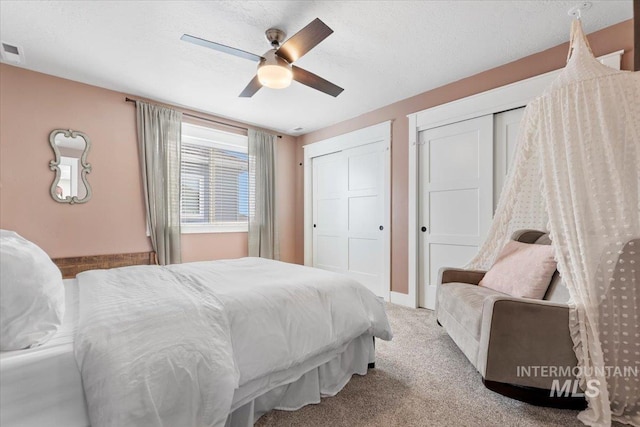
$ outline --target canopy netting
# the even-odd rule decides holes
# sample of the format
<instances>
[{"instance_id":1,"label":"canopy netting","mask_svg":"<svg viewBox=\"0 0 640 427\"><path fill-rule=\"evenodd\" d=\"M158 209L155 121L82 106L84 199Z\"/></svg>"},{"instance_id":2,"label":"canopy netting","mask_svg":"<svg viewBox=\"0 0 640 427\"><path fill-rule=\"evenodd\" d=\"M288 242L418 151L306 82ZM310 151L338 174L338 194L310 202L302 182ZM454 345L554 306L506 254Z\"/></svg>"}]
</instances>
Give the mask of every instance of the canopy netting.
<instances>
[{"instance_id":1,"label":"canopy netting","mask_svg":"<svg viewBox=\"0 0 640 427\"><path fill-rule=\"evenodd\" d=\"M587 425L605 426L614 421L640 426L640 257L640 73L615 70L601 64L593 55L578 20L572 25L570 56L566 67L546 91L527 106L520 129L517 152L500 199L487 239L471 266L485 269L490 266L513 232L519 229L548 230L554 247L559 271L570 293L570 328L578 363L578 376L590 406L577 417Z\"/></svg>"}]
</instances>

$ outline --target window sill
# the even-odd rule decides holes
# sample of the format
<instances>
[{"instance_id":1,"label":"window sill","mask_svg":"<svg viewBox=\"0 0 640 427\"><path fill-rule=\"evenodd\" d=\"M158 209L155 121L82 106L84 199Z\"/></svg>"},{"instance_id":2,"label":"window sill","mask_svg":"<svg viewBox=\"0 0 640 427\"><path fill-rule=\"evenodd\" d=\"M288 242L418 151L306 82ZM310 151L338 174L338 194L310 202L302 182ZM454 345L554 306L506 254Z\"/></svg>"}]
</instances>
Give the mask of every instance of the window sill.
<instances>
[{"instance_id":1,"label":"window sill","mask_svg":"<svg viewBox=\"0 0 640 427\"><path fill-rule=\"evenodd\" d=\"M197 234L220 233L248 233L248 226L245 224L214 225L191 224L181 224L181 234Z\"/></svg>"}]
</instances>

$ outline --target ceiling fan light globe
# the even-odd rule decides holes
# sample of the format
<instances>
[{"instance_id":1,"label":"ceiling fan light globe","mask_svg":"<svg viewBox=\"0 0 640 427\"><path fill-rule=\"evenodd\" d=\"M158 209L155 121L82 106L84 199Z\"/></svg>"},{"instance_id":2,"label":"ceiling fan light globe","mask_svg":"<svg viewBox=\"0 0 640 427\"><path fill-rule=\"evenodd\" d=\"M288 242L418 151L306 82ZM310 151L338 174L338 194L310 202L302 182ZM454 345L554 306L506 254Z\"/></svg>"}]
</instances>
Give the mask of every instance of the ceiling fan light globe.
<instances>
[{"instance_id":1,"label":"ceiling fan light globe","mask_svg":"<svg viewBox=\"0 0 640 427\"><path fill-rule=\"evenodd\" d=\"M267 64L260 66L257 72L258 78L261 84L266 87L276 89L281 89L289 87L293 78L292 70L288 67L284 67L280 65L272 65Z\"/></svg>"}]
</instances>

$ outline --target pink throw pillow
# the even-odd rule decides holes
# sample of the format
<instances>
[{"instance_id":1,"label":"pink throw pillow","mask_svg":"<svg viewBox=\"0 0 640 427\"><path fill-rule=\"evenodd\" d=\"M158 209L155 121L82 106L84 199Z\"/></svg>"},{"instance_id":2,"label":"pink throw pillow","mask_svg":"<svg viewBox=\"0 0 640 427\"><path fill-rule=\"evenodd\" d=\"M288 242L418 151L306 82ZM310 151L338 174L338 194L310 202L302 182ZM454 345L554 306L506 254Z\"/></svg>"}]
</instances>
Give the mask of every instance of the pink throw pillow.
<instances>
[{"instance_id":1,"label":"pink throw pillow","mask_svg":"<svg viewBox=\"0 0 640 427\"><path fill-rule=\"evenodd\" d=\"M528 244L510 240L505 246L492 267L484 276L479 285L516 297L520 297L536 299L543 299L557 266L554 256L553 246L548 245Z\"/></svg>"}]
</instances>

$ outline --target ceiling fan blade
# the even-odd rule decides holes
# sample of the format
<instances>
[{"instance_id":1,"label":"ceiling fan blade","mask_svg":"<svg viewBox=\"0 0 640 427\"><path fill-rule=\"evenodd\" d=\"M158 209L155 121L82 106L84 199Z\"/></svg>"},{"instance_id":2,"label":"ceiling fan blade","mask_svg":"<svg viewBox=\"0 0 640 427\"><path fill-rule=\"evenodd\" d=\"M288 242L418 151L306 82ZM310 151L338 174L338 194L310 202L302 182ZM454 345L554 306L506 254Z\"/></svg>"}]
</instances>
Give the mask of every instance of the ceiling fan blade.
<instances>
[{"instance_id":1,"label":"ceiling fan blade","mask_svg":"<svg viewBox=\"0 0 640 427\"><path fill-rule=\"evenodd\" d=\"M238 97L243 97L248 98L253 96L262 86L262 85L259 80L257 75L256 75L245 88Z\"/></svg>"},{"instance_id":2,"label":"ceiling fan blade","mask_svg":"<svg viewBox=\"0 0 640 427\"><path fill-rule=\"evenodd\" d=\"M276 54L290 63L294 62L304 55L321 42L334 31L318 18L317 18L309 24L286 41L276 52Z\"/></svg>"},{"instance_id":3,"label":"ceiling fan blade","mask_svg":"<svg viewBox=\"0 0 640 427\"><path fill-rule=\"evenodd\" d=\"M308 71L307 71L294 65L292 67L293 75L293 79L307 86L335 97L342 93L344 89Z\"/></svg>"},{"instance_id":4,"label":"ceiling fan blade","mask_svg":"<svg viewBox=\"0 0 640 427\"><path fill-rule=\"evenodd\" d=\"M210 41L186 34L181 37L181 40L205 47L222 52L257 62L259 62L263 59L261 56L257 55L238 49Z\"/></svg>"}]
</instances>

